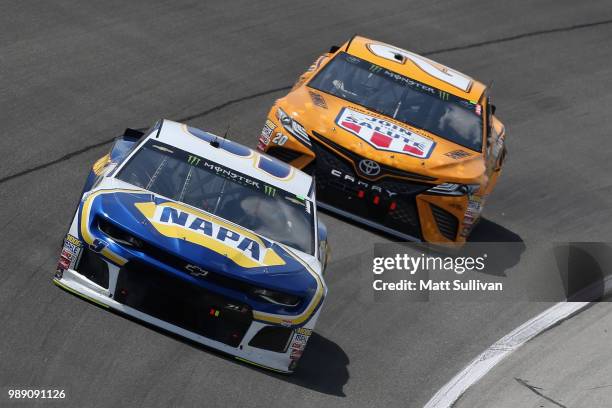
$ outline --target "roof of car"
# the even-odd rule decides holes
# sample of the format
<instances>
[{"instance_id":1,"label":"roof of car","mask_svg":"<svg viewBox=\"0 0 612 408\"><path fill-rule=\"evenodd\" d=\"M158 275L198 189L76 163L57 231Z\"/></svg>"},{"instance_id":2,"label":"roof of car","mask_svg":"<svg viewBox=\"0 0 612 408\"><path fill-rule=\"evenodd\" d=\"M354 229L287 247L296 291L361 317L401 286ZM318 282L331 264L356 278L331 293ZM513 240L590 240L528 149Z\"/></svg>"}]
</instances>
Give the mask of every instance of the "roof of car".
<instances>
[{"instance_id":1,"label":"roof of car","mask_svg":"<svg viewBox=\"0 0 612 408\"><path fill-rule=\"evenodd\" d=\"M180 123L169 120L162 120L160 132L153 131L149 137L152 140L158 140L163 143L171 145L198 156L203 157L222 165L298 196L309 197L313 181L311 176L283 162L233 141L220 137L208 132ZM216 140L219 147L214 147L210 140Z\"/></svg>"},{"instance_id":2,"label":"roof of car","mask_svg":"<svg viewBox=\"0 0 612 408\"><path fill-rule=\"evenodd\" d=\"M374 63L387 69L434 87L438 89L471 101L479 101L486 89L485 85L462 73L432 60L412 52L378 41L359 36L355 36L341 47L340 50Z\"/></svg>"}]
</instances>

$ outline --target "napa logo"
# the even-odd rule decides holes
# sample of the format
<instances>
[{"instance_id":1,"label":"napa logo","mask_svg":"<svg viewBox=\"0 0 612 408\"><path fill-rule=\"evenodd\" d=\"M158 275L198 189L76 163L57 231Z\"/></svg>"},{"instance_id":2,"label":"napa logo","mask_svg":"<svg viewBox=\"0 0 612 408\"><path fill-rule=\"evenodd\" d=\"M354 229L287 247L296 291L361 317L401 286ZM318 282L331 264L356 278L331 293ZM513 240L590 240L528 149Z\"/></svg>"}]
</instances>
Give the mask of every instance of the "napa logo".
<instances>
[{"instance_id":1,"label":"napa logo","mask_svg":"<svg viewBox=\"0 0 612 408\"><path fill-rule=\"evenodd\" d=\"M284 261L271 247L271 243L248 231L240 229L222 220L207 214L196 212L185 206L176 203L168 202L160 204L153 202L135 203L136 208L149 220L154 228L161 234L170 238L182 239L200 246L205 247L231 259L237 264L245 268L284 265Z\"/></svg>"}]
</instances>

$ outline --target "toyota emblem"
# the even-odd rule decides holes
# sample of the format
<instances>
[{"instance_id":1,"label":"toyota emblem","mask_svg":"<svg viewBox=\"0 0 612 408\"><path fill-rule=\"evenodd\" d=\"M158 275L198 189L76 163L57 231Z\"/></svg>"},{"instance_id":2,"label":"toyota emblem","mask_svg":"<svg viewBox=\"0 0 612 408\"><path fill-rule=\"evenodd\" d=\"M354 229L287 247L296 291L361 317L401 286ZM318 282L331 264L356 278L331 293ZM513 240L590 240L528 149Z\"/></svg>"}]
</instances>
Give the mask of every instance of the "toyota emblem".
<instances>
[{"instance_id":1,"label":"toyota emblem","mask_svg":"<svg viewBox=\"0 0 612 408\"><path fill-rule=\"evenodd\" d=\"M379 174L381 170L380 165L376 162L372 160L366 159L360 161L358 166L359 166L360 171L365 175L370 176L375 176Z\"/></svg>"}]
</instances>

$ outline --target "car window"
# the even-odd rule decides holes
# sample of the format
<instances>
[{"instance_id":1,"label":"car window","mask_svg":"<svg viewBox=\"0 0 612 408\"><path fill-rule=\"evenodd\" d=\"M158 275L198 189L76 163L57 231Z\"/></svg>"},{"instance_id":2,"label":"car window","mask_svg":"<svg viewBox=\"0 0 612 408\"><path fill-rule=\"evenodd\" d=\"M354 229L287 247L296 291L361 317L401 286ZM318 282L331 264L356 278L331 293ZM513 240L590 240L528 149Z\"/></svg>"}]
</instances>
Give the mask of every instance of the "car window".
<instances>
[{"instance_id":1,"label":"car window","mask_svg":"<svg viewBox=\"0 0 612 408\"><path fill-rule=\"evenodd\" d=\"M346 53L339 53L308 83L309 87L331 94L402 122L419 128L476 151L482 151L482 109L480 105L439 90Z\"/></svg>"},{"instance_id":2,"label":"car window","mask_svg":"<svg viewBox=\"0 0 612 408\"><path fill-rule=\"evenodd\" d=\"M117 178L133 185L200 209L235 223L263 236L290 246L310 254L314 254L314 208L308 199L300 197L201 157L195 156L175 147L154 141L149 141L132 156L129 161L118 173Z\"/></svg>"}]
</instances>

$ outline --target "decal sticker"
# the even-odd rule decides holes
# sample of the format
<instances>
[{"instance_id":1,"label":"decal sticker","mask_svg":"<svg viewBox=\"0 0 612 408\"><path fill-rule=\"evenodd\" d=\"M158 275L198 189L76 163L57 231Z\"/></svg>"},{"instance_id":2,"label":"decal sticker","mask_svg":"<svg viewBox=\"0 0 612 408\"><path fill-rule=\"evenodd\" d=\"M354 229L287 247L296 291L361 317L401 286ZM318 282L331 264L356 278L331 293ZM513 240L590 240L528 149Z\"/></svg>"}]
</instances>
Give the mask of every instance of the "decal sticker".
<instances>
[{"instance_id":1,"label":"decal sticker","mask_svg":"<svg viewBox=\"0 0 612 408\"><path fill-rule=\"evenodd\" d=\"M311 329L302 328L298 328L295 331L294 339L293 337L291 344L291 348L290 359L294 360L298 360L302 355L310 336L312 333Z\"/></svg>"},{"instance_id":2,"label":"decal sticker","mask_svg":"<svg viewBox=\"0 0 612 408\"><path fill-rule=\"evenodd\" d=\"M109 153L97 160L94 164L92 168L93 171L96 176L100 176L103 172L111 160L110 155L110 153Z\"/></svg>"},{"instance_id":3,"label":"decal sticker","mask_svg":"<svg viewBox=\"0 0 612 408\"><path fill-rule=\"evenodd\" d=\"M280 146L282 146L287 142L288 138L287 136L279 132L273 137L272 142Z\"/></svg>"},{"instance_id":4,"label":"decal sticker","mask_svg":"<svg viewBox=\"0 0 612 408\"><path fill-rule=\"evenodd\" d=\"M484 197L483 197L473 195L469 197L468 204L464 215L463 222L463 227L460 235L463 237L467 237L480 217L483 208L484 202Z\"/></svg>"},{"instance_id":5,"label":"decal sticker","mask_svg":"<svg viewBox=\"0 0 612 408\"><path fill-rule=\"evenodd\" d=\"M175 203L169 202L158 204L154 202L135 203L136 208L149 220L154 228L161 234L169 238L182 239L191 243L201 246L228 257L241 266L247 268L266 266L285 265L284 261L271 247L271 243L251 233L239 229L234 226L208 214L195 212L188 208Z\"/></svg>"},{"instance_id":6,"label":"decal sticker","mask_svg":"<svg viewBox=\"0 0 612 408\"><path fill-rule=\"evenodd\" d=\"M268 145L270 141L270 137L276 127L274 123L269 120L267 120L262 130L261 135L259 139L260 142L265 145Z\"/></svg>"},{"instance_id":7,"label":"decal sticker","mask_svg":"<svg viewBox=\"0 0 612 408\"><path fill-rule=\"evenodd\" d=\"M77 248L81 248L82 246L82 242L77 238L70 234L68 234L65 239L65 245L69 243L72 247Z\"/></svg>"},{"instance_id":8,"label":"decal sticker","mask_svg":"<svg viewBox=\"0 0 612 408\"><path fill-rule=\"evenodd\" d=\"M373 116L348 108L343 108L336 120L336 124L342 128L352 133L372 146L376 149L386 151L404 154L419 158L428 158L435 147L434 141L421 135L417 134L406 128L390 122L384 119Z\"/></svg>"},{"instance_id":9,"label":"decal sticker","mask_svg":"<svg viewBox=\"0 0 612 408\"><path fill-rule=\"evenodd\" d=\"M371 43L366 46L373 54L397 63L403 64L406 59L411 61L416 66L429 75L453 86L463 91L468 92L472 84L472 79L459 72L449 68L429 59L402 49L384 44L375 43ZM398 62L397 56L404 59Z\"/></svg>"},{"instance_id":10,"label":"decal sticker","mask_svg":"<svg viewBox=\"0 0 612 408\"><path fill-rule=\"evenodd\" d=\"M80 255L82 248L82 244L80 240L72 235L68 234L65 239L61 252L57 267L58 273L55 274L61 279L62 274L63 270L70 269L74 269Z\"/></svg>"},{"instance_id":11,"label":"decal sticker","mask_svg":"<svg viewBox=\"0 0 612 408\"><path fill-rule=\"evenodd\" d=\"M467 152L463 150L455 150L453 151L452 151L445 153L446 156L451 157L451 158L456 160L471 156L471 153Z\"/></svg>"},{"instance_id":12,"label":"decal sticker","mask_svg":"<svg viewBox=\"0 0 612 408\"><path fill-rule=\"evenodd\" d=\"M311 91L309 91L309 94L314 104L315 105L320 107L326 109L328 108L325 100L322 95L319 94Z\"/></svg>"}]
</instances>

